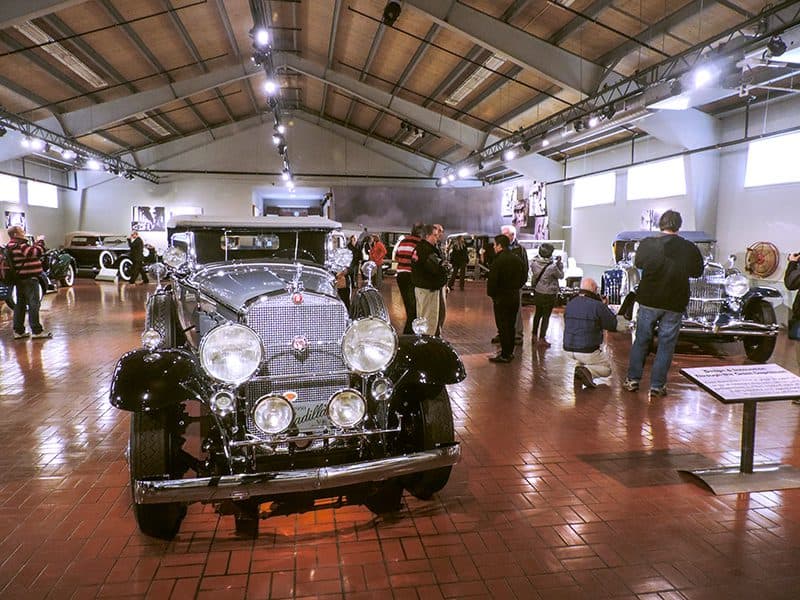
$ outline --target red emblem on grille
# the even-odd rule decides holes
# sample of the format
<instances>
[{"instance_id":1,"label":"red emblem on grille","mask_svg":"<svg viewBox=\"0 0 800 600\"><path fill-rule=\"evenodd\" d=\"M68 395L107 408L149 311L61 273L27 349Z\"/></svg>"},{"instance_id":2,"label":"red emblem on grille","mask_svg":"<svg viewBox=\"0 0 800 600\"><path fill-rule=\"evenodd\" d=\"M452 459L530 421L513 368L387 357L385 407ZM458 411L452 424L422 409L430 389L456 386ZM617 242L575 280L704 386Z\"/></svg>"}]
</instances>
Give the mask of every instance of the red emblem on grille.
<instances>
[{"instance_id":1,"label":"red emblem on grille","mask_svg":"<svg viewBox=\"0 0 800 600\"><path fill-rule=\"evenodd\" d=\"M294 292L292 296L292 300L294 304L302 304L303 300L303 294L299 292Z\"/></svg>"}]
</instances>

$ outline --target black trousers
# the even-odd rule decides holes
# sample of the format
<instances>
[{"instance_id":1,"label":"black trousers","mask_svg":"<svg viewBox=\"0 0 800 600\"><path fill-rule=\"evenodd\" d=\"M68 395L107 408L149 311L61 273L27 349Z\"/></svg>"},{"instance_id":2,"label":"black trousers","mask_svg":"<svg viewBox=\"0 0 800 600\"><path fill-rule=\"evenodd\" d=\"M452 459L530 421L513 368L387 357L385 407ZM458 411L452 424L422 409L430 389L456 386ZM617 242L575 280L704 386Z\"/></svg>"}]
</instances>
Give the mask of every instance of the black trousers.
<instances>
[{"instance_id":1,"label":"black trousers","mask_svg":"<svg viewBox=\"0 0 800 600\"><path fill-rule=\"evenodd\" d=\"M132 264L130 276L130 283L135 283L137 278L140 274L143 283L149 283L149 281L145 270L144 269L142 260L132 260Z\"/></svg>"},{"instance_id":2,"label":"black trousers","mask_svg":"<svg viewBox=\"0 0 800 600\"><path fill-rule=\"evenodd\" d=\"M517 313L519 309L519 294L515 292L511 294L504 294L493 298L494 317L500 338L501 351L501 355L509 358L513 355L515 343L515 324Z\"/></svg>"},{"instance_id":3,"label":"black trousers","mask_svg":"<svg viewBox=\"0 0 800 600\"><path fill-rule=\"evenodd\" d=\"M412 324L417 315L416 312L416 302L414 288L411 278L411 273L407 272L398 272L396 278L398 287L401 295L405 310L406 316L405 326L403 332L405 334L413 334Z\"/></svg>"},{"instance_id":4,"label":"black trousers","mask_svg":"<svg viewBox=\"0 0 800 600\"><path fill-rule=\"evenodd\" d=\"M456 279L458 279L460 283L460 289L463 290L465 285L466 267L468 265L465 264L461 265L453 265L453 271L447 286L453 290Z\"/></svg>"},{"instance_id":5,"label":"black trousers","mask_svg":"<svg viewBox=\"0 0 800 600\"><path fill-rule=\"evenodd\" d=\"M557 295L553 294L543 294L535 293L534 300L535 311L532 330L532 336L535 338L544 339L548 329L550 317L557 300Z\"/></svg>"}]
</instances>

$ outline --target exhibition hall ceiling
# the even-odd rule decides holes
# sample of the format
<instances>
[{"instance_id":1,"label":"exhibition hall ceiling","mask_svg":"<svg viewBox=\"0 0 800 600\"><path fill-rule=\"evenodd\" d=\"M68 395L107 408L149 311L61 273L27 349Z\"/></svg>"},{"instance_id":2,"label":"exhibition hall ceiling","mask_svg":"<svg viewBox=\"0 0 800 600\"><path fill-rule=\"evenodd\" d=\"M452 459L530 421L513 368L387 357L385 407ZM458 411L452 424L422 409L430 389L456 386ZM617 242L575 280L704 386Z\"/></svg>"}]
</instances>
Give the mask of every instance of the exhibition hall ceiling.
<instances>
[{"instance_id":1,"label":"exhibition hall ceiling","mask_svg":"<svg viewBox=\"0 0 800 600\"><path fill-rule=\"evenodd\" d=\"M779 60L794 50L793 28L798 21L798 2L771 3L753 0L364 0L29 0L0 5L0 103L7 112L47 127L105 154L129 157L135 163L143 151L236 123L255 127L275 121L264 88L270 69L280 85L276 98L282 122L289 125L299 119L333 129L358 143L376 145L397 156L409 155L429 166L429 176L469 163L473 176L496 182L514 174L499 159L504 151L537 152L556 159L580 155L595 147L641 135L636 120L649 110L693 107L712 114L785 93L795 86L795 63ZM255 21L262 19L269 28L268 70L253 63ZM688 74L703 62L722 71L703 94L692 90ZM289 156L298 156L289 127L286 135ZM554 134L564 131L563 144Z\"/></svg>"}]
</instances>

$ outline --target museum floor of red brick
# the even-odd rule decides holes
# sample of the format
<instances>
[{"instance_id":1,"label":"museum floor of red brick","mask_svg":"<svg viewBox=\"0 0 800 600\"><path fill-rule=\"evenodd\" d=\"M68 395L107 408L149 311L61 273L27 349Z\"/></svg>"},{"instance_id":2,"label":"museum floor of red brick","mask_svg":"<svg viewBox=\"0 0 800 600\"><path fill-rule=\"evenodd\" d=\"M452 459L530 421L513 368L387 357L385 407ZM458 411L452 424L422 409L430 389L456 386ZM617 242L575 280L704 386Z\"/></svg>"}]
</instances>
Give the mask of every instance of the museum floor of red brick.
<instances>
[{"instance_id":1,"label":"museum floor of red brick","mask_svg":"<svg viewBox=\"0 0 800 600\"><path fill-rule=\"evenodd\" d=\"M139 344L147 286L123 286L80 279L74 288L48 296L42 318L54 334L53 340L12 340L10 312L3 308L0 325L0 598L425 598L518 598L763 599L800 597L800 489L717 496L678 469L738 463L742 407L722 405L679 375L680 366L740 364L746 360L739 344L716 347L711 355L681 347L670 372L668 397L648 401L647 392L629 393L620 388L631 340L619 333L609 341L615 369L610 384L583 391L573 389L572 366L560 349L562 318L557 311L550 326L551 348L531 347L529 339L511 365L487 362L494 325L482 284L451 293L445 337L461 352L469 377L450 390L463 457L446 488L427 503L405 495L401 513L380 519L361 506L334 507L262 520L258 539L236 538L232 516L218 517L210 507L192 505L176 539L168 543L140 535L132 517L126 457L129 417L108 405L107 390L116 358ZM785 401L759 405L755 462L783 462L800 467L800 407ZM782 334L773 361L797 372L794 350ZM394 318L399 317L395 281L384 283ZM527 337L532 309L524 308Z\"/></svg>"}]
</instances>

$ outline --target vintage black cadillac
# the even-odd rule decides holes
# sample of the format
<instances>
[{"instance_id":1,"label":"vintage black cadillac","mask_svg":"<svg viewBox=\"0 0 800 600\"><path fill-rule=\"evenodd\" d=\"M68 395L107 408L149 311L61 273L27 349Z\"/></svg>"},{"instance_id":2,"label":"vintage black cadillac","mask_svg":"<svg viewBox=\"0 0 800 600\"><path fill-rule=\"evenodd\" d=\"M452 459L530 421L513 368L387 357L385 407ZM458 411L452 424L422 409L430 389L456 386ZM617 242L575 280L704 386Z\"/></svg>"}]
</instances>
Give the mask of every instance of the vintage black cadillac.
<instances>
[{"instance_id":1,"label":"vintage black cadillac","mask_svg":"<svg viewBox=\"0 0 800 600\"><path fill-rule=\"evenodd\" d=\"M680 235L696 244L705 259L705 267L702 277L690 279L690 300L683 318L679 339L691 342L713 341L718 342L732 342L742 340L747 358L755 362L767 362L774 350L779 329L773 307L767 298L781 298L780 292L774 288L762 286L751 287L748 279L734 265L734 256L729 257L729 264L725 266L713 260L716 239L703 231L681 231ZM659 233L648 231L625 231L616 236L612 246L616 263L615 267L603 273L600 293L608 297L609 305L621 305L628 293L635 290L640 280L640 273L633 264L636 246L640 240ZM635 329L635 311L633 322Z\"/></svg>"},{"instance_id":2,"label":"vintage black cadillac","mask_svg":"<svg viewBox=\"0 0 800 600\"><path fill-rule=\"evenodd\" d=\"M421 335L396 335L379 292L370 286L357 290L350 314L336 292L333 275L351 262L335 222L319 217L261 217L244 219L184 217L169 225L170 246L163 256L170 275L147 300L143 347L121 356L113 376L109 398L114 407L131 412L129 463L135 516L141 532L166 539L176 534L189 502L213 503L221 514L234 514L238 533L255 535L263 503L270 502L269 511L310 509L320 497L363 504L377 514L398 510L404 489L425 500L444 487L461 452L455 440L451 407L446 386L465 379L464 366L450 345L438 338Z\"/></svg>"}]
</instances>

